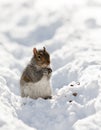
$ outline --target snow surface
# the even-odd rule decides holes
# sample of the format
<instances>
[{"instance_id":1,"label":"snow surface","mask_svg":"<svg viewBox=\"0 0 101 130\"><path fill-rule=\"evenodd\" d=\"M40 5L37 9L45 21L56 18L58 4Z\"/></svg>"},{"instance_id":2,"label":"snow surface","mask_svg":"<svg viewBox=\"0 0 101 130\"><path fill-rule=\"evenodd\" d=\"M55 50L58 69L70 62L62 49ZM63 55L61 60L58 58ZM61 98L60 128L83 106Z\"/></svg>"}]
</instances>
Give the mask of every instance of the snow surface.
<instances>
[{"instance_id":1,"label":"snow surface","mask_svg":"<svg viewBox=\"0 0 101 130\"><path fill-rule=\"evenodd\" d=\"M101 0L0 0L0 58L0 124L0 130L67 130L101 130ZM50 52L53 71L51 81L53 88L53 100L45 100L41 99L35 100L28 98L20 98L19 81L20 77L23 70L29 61L32 55L32 47L43 48L41 47L46 46L47 50ZM73 93L77 93L77 96L73 96Z\"/></svg>"}]
</instances>

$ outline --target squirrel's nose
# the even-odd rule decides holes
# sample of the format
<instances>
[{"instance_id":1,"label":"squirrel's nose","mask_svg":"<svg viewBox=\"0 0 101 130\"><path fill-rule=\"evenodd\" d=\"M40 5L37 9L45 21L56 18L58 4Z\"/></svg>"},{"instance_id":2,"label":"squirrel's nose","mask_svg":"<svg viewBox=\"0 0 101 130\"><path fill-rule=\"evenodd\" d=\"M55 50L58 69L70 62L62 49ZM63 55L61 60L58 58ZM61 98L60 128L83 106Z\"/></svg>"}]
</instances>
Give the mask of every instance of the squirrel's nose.
<instances>
[{"instance_id":1,"label":"squirrel's nose","mask_svg":"<svg viewBox=\"0 0 101 130\"><path fill-rule=\"evenodd\" d=\"M50 60L49 61L48 59L47 64L50 64Z\"/></svg>"}]
</instances>

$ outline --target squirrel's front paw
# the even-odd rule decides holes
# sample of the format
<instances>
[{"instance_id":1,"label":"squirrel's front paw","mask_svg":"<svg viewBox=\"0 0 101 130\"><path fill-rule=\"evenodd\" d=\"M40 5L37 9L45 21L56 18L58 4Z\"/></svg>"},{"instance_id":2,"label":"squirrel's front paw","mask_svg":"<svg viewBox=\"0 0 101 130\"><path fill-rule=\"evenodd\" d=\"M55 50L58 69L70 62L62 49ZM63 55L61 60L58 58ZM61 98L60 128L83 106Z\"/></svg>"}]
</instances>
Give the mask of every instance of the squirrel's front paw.
<instances>
[{"instance_id":1,"label":"squirrel's front paw","mask_svg":"<svg viewBox=\"0 0 101 130\"><path fill-rule=\"evenodd\" d=\"M52 73L52 69L51 68L47 68L48 70L48 74Z\"/></svg>"},{"instance_id":2,"label":"squirrel's front paw","mask_svg":"<svg viewBox=\"0 0 101 130\"><path fill-rule=\"evenodd\" d=\"M52 73L52 69L50 68L44 68L43 70L43 74L48 75L48 74Z\"/></svg>"}]
</instances>

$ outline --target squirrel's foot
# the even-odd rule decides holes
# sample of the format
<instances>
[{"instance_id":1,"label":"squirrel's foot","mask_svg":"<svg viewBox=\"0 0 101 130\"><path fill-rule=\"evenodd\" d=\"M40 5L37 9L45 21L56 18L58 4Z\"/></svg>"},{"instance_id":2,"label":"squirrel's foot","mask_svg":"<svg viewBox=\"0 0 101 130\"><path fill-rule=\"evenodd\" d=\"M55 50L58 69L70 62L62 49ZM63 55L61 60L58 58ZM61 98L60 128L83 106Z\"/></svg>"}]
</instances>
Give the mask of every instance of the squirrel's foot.
<instances>
[{"instance_id":1,"label":"squirrel's foot","mask_svg":"<svg viewBox=\"0 0 101 130\"><path fill-rule=\"evenodd\" d=\"M50 99L52 99L52 96L48 96L44 98L45 100Z\"/></svg>"}]
</instances>

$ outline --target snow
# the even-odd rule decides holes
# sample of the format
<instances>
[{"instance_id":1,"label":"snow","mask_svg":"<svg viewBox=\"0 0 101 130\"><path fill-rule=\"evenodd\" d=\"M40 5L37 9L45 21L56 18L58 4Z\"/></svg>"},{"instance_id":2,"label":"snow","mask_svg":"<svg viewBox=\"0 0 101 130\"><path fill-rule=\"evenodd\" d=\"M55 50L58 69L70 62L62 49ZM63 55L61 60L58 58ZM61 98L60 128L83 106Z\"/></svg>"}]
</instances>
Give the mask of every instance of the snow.
<instances>
[{"instance_id":1,"label":"snow","mask_svg":"<svg viewBox=\"0 0 101 130\"><path fill-rule=\"evenodd\" d=\"M100 16L101 12L101 1L99 0L43 0L0 0L0 58L0 124L0 130L56 130L101 130L101 56L101 20ZM45 46L49 52L51 57L51 64L53 71L51 82L53 89L53 99L45 100L40 98L35 100L28 98L21 98L20 93L19 84L19 80L22 72L24 68L27 64L32 56L32 51L33 47L41 48ZM77 94L75 97L75 93Z\"/></svg>"}]
</instances>

